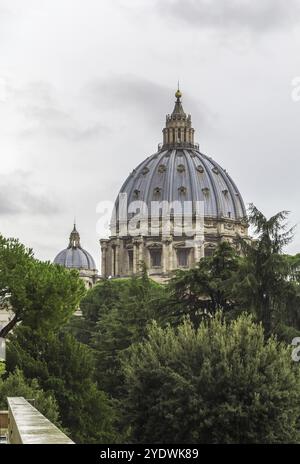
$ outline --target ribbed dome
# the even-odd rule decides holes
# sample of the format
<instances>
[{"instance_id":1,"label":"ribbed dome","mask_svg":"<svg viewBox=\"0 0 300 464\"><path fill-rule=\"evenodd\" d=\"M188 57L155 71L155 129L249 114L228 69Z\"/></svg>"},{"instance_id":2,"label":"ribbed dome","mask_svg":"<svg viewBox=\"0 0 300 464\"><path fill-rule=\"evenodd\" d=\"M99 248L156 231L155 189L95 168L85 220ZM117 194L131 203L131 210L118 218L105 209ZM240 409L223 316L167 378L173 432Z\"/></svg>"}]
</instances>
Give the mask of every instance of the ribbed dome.
<instances>
[{"instance_id":1,"label":"ribbed dome","mask_svg":"<svg viewBox=\"0 0 300 464\"><path fill-rule=\"evenodd\" d=\"M244 202L235 184L226 171L222 168L211 158L203 154L196 148L176 148L172 149L164 149L146 159L131 173L121 188L120 193L126 193L128 203L139 200L144 201L151 212L151 201L165 201L169 202L180 201L204 201L204 217L219 218L228 218L240 220L246 216ZM119 196L116 202L116 210L118 213L119 202Z\"/></svg>"},{"instance_id":2,"label":"ribbed dome","mask_svg":"<svg viewBox=\"0 0 300 464\"><path fill-rule=\"evenodd\" d=\"M80 237L75 225L70 235L69 246L65 249L58 253L54 260L54 264L58 264L67 268L72 268L86 270L96 270L96 265L94 260L90 254L80 246Z\"/></svg>"},{"instance_id":3,"label":"ribbed dome","mask_svg":"<svg viewBox=\"0 0 300 464\"><path fill-rule=\"evenodd\" d=\"M81 248L67 248L58 253L54 260L54 263L61 265L67 268L71 268L91 270L95 270L96 266L94 260L90 254L85 250Z\"/></svg>"},{"instance_id":4,"label":"ribbed dome","mask_svg":"<svg viewBox=\"0 0 300 464\"><path fill-rule=\"evenodd\" d=\"M226 241L234 244L238 234L243 237L248 237L248 228L245 207L241 196L234 182L225 170L209 157L199 151L199 146L195 141L195 132L190 114L186 114L182 105L182 93L178 87L175 95L176 99L172 113L166 115L166 123L162 130L163 138L157 152L146 159L130 174L121 188L115 204L111 222L111 233L109 238L100 240L101 248L101 266L103 277L137 275L140 271L143 262L151 276L156 276L158 280L168 278L177 268L192 269L204 256L210 256L219 243Z\"/></svg>"}]
</instances>

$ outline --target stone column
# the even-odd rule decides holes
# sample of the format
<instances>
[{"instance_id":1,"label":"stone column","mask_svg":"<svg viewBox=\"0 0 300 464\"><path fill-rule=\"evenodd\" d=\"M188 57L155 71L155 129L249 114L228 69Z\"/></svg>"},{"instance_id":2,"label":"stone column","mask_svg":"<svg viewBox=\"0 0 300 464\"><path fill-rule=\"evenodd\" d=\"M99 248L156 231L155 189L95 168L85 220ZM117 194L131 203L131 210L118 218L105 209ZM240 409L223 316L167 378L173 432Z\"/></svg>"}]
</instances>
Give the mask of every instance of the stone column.
<instances>
[{"instance_id":1,"label":"stone column","mask_svg":"<svg viewBox=\"0 0 300 464\"><path fill-rule=\"evenodd\" d=\"M100 239L101 251L101 275L105 277L107 276L107 261L106 263L107 256L107 252L108 240L102 239L101 241Z\"/></svg>"},{"instance_id":2,"label":"stone column","mask_svg":"<svg viewBox=\"0 0 300 464\"><path fill-rule=\"evenodd\" d=\"M184 128L181 128L180 131L180 138L181 142L184 142Z\"/></svg>"},{"instance_id":3,"label":"stone column","mask_svg":"<svg viewBox=\"0 0 300 464\"><path fill-rule=\"evenodd\" d=\"M120 244L118 239L117 242L115 245L115 250L114 254L115 262L115 268L114 266L115 271L115 275L117 276L119 275L120 263Z\"/></svg>"},{"instance_id":4,"label":"stone column","mask_svg":"<svg viewBox=\"0 0 300 464\"><path fill-rule=\"evenodd\" d=\"M144 263L144 246L143 241L144 240L140 239L139 244L139 264L138 262L139 266L140 266L143 261Z\"/></svg>"},{"instance_id":5,"label":"stone column","mask_svg":"<svg viewBox=\"0 0 300 464\"><path fill-rule=\"evenodd\" d=\"M134 240L133 238L133 274L136 275L139 269L139 239L135 238Z\"/></svg>"},{"instance_id":6,"label":"stone column","mask_svg":"<svg viewBox=\"0 0 300 464\"><path fill-rule=\"evenodd\" d=\"M197 264L200 260L200 259L204 257L204 248L203 237L196 235L194 239L194 255L195 263L193 264L197 265Z\"/></svg>"},{"instance_id":7,"label":"stone column","mask_svg":"<svg viewBox=\"0 0 300 464\"><path fill-rule=\"evenodd\" d=\"M136 237L133 241L133 273L136 274L140 271L141 260L142 262L143 260L143 239L140 237Z\"/></svg>"},{"instance_id":8,"label":"stone column","mask_svg":"<svg viewBox=\"0 0 300 464\"><path fill-rule=\"evenodd\" d=\"M162 241L162 263L163 273L166 274L170 271L170 249L171 237L164 237Z\"/></svg>"},{"instance_id":9,"label":"stone column","mask_svg":"<svg viewBox=\"0 0 300 464\"><path fill-rule=\"evenodd\" d=\"M111 249L111 276L115 276L115 244L112 244Z\"/></svg>"},{"instance_id":10,"label":"stone column","mask_svg":"<svg viewBox=\"0 0 300 464\"><path fill-rule=\"evenodd\" d=\"M173 270L174 268L174 260L173 253L174 255L173 244L173 240L171 236L168 244L169 252L169 257L168 270L169 272Z\"/></svg>"}]
</instances>

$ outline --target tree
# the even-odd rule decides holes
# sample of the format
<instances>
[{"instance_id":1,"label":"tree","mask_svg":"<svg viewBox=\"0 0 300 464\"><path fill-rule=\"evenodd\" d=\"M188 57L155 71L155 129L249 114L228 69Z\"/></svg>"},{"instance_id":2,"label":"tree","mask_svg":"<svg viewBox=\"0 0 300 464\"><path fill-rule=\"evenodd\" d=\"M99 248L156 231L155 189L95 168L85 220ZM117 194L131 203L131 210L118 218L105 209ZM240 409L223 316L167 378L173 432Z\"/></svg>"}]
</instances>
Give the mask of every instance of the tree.
<instances>
[{"instance_id":1,"label":"tree","mask_svg":"<svg viewBox=\"0 0 300 464\"><path fill-rule=\"evenodd\" d=\"M289 262L283 254L283 249L293 238L293 229L287 229L286 220L289 212L285 211L280 212L268 219L253 205L250 205L248 219L254 229L255 239L251 241L240 238L240 243L244 257L239 270L239 274L235 280L233 294L243 307L252 311L263 324L267 335L271 334L283 322L288 325L299 324L300 320L299 309L299 283L290 278L292 274Z\"/></svg>"},{"instance_id":2,"label":"tree","mask_svg":"<svg viewBox=\"0 0 300 464\"><path fill-rule=\"evenodd\" d=\"M14 315L10 322L0 330L0 337L6 337L11 330L21 321L33 328L43 327L47 330L55 330L65 323L78 306L80 300L84 294L84 284L80 279L77 271L71 271L47 262L42 262L34 259L32 251L27 249L15 239L7 239L0 235L0 306L12 310Z\"/></svg>"},{"instance_id":3,"label":"tree","mask_svg":"<svg viewBox=\"0 0 300 464\"><path fill-rule=\"evenodd\" d=\"M300 281L300 255L299 253L295 255L284 255L288 268L289 272L288 270L289 278L293 281L299 283Z\"/></svg>"},{"instance_id":4,"label":"tree","mask_svg":"<svg viewBox=\"0 0 300 464\"><path fill-rule=\"evenodd\" d=\"M142 339L146 332L146 327L150 320L158 318L156 310L158 303L165 292L165 288L148 278L145 272L141 276L129 279L107 280L96 285L86 296L83 300L81 306L84 317L83 329L90 330L90 339L88 343L95 351L97 379L100 387L113 397L120 397L123 380L123 376L120 366L120 354L133 343Z\"/></svg>"},{"instance_id":5,"label":"tree","mask_svg":"<svg viewBox=\"0 0 300 464\"><path fill-rule=\"evenodd\" d=\"M237 320L225 323L220 312L210 321L203 321L196 330L188 319L177 328L160 328L155 322L150 326L147 341L132 346L124 356L123 365L126 381L126 396L123 402L124 425L130 425L131 441L137 443L299 443L300 368L291 361L291 349L271 338L265 340L262 326L254 323L250 315L241 315Z\"/></svg>"},{"instance_id":6,"label":"tree","mask_svg":"<svg viewBox=\"0 0 300 464\"><path fill-rule=\"evenodd\" d=\"M195 268L187 271L178 271L170 282L169 287L169 295L166 300L161 303L162 309L169 321L180 322L185 315L189 315L190 319L198 325L202 318L215 313L221 309L225 312L232 310L235 306L235 302L232 296L232 282L236 275L240 260L236 250L233 246L226 242L222 242L216 248L212 256L208 257L202 258Z\"/></svg>"},{"instance_id":7,"label":"tree","mask_svg":"<svg viewBox=\"0 0 300 464\"><path fill-rule=\"evenodd\" d=\"M37 378L41 387L55 398L59 407L62 425L69 430L72 438L76 443L108 443L116 441L114 426L116 415L113 402L109 400L104 392L99 389L94 379L95 373L94 359L90 349L86 346L76 341L72 335L61 331L57 333L34 330L23 325L16 329L10 337L7 352L7 367L11 372L16 368L22 369L27 380Z\"/></svg>"},{"instance_id":8,"label":"tree","mask_svg":"<svg viewBox=\"0 0 300 464\"><path fill-rule=\"evenodd\" d=\"M53 423L60 427L61 425L59 418L59 408L54 396L49 393L44 392L40 387L37 379L33 379L29 381L25 378L23 372L17 368L15 371L10 373L7 378L3 379L3 371L0 375L0 409L7 409L7 397L20 396L24 397L26 399L34 400L34 406Z\"/></svg>"}]
</instances>

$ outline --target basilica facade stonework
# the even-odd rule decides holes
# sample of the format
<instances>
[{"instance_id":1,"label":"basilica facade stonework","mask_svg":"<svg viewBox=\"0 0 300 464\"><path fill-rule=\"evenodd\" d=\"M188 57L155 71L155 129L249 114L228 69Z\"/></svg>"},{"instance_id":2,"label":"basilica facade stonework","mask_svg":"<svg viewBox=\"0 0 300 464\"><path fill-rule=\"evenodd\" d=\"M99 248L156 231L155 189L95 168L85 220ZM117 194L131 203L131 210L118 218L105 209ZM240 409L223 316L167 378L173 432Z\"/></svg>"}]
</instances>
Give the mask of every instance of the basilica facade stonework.
<instances>
[{"instance_id":1,"label":"basilica facade stonework","mask_svg":"<svg viewBox=\"0 0 300 464\"><path fill-rule=\"evenodd\" d=\"M202 153L194 140L194 130L192 126L191 116L184 112L181 100L182 95L179 88L175 95L176 99L173 113L166 116L166 123L163 129L163 142L159 146L157 152L146 159L131 173L124 183L117 198L111 224L111 236L107 239L100 239L102 277L123 277L136 274L140 271L141 263L145 263L150 275L159 280L169 276L174 269L190 269L203 257L211 254L218 243L224 241L234 242L237 235L244 237L248 235L245 206L239 190L227 172L210 157Z\"/></svg>"}]
</instances>

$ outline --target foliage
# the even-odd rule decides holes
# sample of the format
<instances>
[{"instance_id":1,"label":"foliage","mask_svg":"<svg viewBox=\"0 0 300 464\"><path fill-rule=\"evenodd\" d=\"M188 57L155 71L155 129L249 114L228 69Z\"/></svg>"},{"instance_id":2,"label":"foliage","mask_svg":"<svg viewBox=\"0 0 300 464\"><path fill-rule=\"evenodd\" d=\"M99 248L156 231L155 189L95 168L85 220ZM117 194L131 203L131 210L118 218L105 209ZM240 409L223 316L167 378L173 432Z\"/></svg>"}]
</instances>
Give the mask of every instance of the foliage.
<instances>
[{"instance_id":1,"label":"foliage","mask_svg":"<svg viewBox=\"0 0 300 464\"><path fill-rule=\"evenodd\" d=\"M159 317L155 309L162 296L165 292L165 288L149 279L144 273L142 276L130 279L107 280L97 285L90 291L82 302L81 306L85 320L89 325L91 332L90 345L95 349L97 378L100 386L112 396L118 397L122 386L122 373L120 369L119 355L133 343L142 339L145 333L148 322Z\"/></svg>"},{"instance_id":2,"label":"foliage","mask_svg":"<svg viewBox=\"0 0 300 464\"><path fill-rule=\"evenodd\" d=\"M299 283L300 283L300 254L297 254L293 256L291 255L285 255L284 258L286 261L288 267L288 271L289 277L292 281Z\"/></svg>"},{"instance_id":3,"label":"foliage","mask_svg":"<svg viewBox=\"0 0 300 464\"><path fill-rule=\"evenodd\" d=\"M44 391L49 392L54 396L58 404L63 426L70 430L71 436L76 443L103 443L112 442L116 439L113 426L115 418L115 414L113 404L99 388L94 380L94 360L89 348L75 340L73 336L66 333L44 332L32 331L30 327L21 326L15 331L8 344L7 357L7 364L10 371L17 367L22 369L27 379L38 378L40 385Z\"/></svg>"},{"instance_id":4,"label":"foliage","mask_svg":"<svg viewBox=\"0 0 300 464\"><path fill-rule=\"evenodd\" d=\"M34 259L32 251L27 249L15 239L6 239L0 235L0 306L10 308L14 313L14 317L0 332L0 337L6 337L18 322L22 321L33 328L39 328L43 327L47 330L57 330L62 324L66 322L77 306L84 293L84 286L78 275L77 271L69 271L60 266L56 266L48 262L42 262Z\"/></svg>"},{"instance_id":5,"label":"foliage","mask_svg":"<svg viewBox=\"0 0 300 464\"><path fill-rule=\"evenodd\" d=\"M221 315L217 314L210 322L203 321L196 330L190 321L186 321L176 329L169 327L162 329L154 322L149 330L147 341L132 346L124 357L123 363L126 380L127 395L124 401L124 424L131 424L131 442L139 443L299 443L300 370L291 360L291 350L271 337L265 341L262 326L254 323L249 315L243 315L228 324L223 321Z\"/></svg>"},{"instance_id":6,"label":"foliage","mask_svg":"<svg viewBox=\"0 0 300 464\"><path fill-rule=\"evenodd\" d=\"M235 306L235 302L232 296L232 281L235 277L239 266L239 258L236 249L227 242L223 242L217 246L212 256L201 259L196 268L186 271L178 271L169 284L170 294L169 300L162 303L162 310L166 312L168 320L181 321L183 316L188 315L193 322L198 324L202 318L214 313L218 310L228 311L233 310Z\"/></svg>"},{"instance_id":7,"label":"foliage","mask_svg":"<svg viewBox=\"0 0 300 464\"><path fill-rule=\"evenodd\" d=\"M1 378L5 371L5 363L0 361L0 378Z\"/></svg>"},{"instance_id":8,"label":"foliage","mask_svg":"<svg viewBox=\"0 0 300 464\"><path fill-rule=\"evenodd\" d=\"M292 229L287 230L286 224L287 212L283 211L267 219L254 205L250 205L249 214L249 221L254 228L255 240L250 241L242 238L240 242L244 258L241 263L238 275L234 281L233 292L242 307L246 308L255 313L258 320L262 322L267 335L275 331L278 325L283 323L300 327L300 320L299 307L300 299L299 286L294 280L290 279L291 269L289 262L282 253L283 249L292 239Z\"/></svg>"},{"instance_id":9,"label":"foliage","mask_svg":"<svg viewBox=\"0 0 300 464\"><path fill-rule=\"evenodd\" d=\"M58 426L60 426L58 405L53 395L44 392L40 387L37 379L27 380L21 370L17 369L15 371L10 373L6 379L0 378L0 409L7 409L7 397L21 396L28 400L34 400L33 403L36 408L52 422Z\"/></svg>"}]
</instances>

